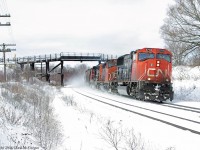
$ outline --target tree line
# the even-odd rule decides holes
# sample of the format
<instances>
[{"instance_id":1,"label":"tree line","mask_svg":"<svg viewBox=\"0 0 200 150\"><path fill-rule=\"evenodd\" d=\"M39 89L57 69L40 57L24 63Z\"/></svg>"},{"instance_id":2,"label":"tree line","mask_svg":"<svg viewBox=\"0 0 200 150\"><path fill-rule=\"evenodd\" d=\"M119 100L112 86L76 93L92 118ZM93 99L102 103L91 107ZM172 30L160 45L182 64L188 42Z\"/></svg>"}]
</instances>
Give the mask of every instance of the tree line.
<instances>
[{"instance_id":1,"label":"tree line","mask_svg":"<svg viewBox=\"0 0 200 150\"><path fill-rule=\"evenodd\" d=\"M21 65L16 65L6 66L8 67L7 76L7 81L13 81L18 82L24 80L29 81L33 80L33 77L36 77L43 81L46 81L46 77L44 76L41 78L41 69L40 67L34 69L36 70L31 70L30 68L30 64L26 64L23 69L19 66ZM68 82L72 79L77 78L83 78L84 76L85 71L89 68L89 66L85 64L78 64L74 66L66 65L63 67L64 81L64 82ZM61 74L60 76L61 68L59 67L53 70L55 71L50 75L50 84L55 85L61 85ZM3 71L0 70L0 82L4 82L4 76ZM53 65L50 65L50 71L53 67L54 69L55 64L51 64ZM45 74L45 67L43 67L42 70L43 74Z\"/></svg>"}]
</instances>

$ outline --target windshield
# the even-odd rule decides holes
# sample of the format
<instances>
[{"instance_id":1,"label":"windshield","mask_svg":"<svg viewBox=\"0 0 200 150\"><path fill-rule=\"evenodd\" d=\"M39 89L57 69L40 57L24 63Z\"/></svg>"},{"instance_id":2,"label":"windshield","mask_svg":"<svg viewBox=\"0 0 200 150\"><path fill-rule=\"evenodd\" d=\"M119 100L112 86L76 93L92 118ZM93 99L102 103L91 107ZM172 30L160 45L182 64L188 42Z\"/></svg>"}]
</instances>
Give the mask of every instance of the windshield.
<instances>
[{"instance_id":1,"label":"windshield","mask_svg":"<svg viewBox=\"0 0 200 150\"><path fill-rule=\"evenodd\" d=\"M163 59L169 62L171 62L171 56L168 54L157 54L156 58L159 59Z\"/></svg>"},{"instance_id":2,"label":"windshield","mask_svg":"<svg viewBox=\"0 0 200 150\"><path fill-rule=\"evenodd\" d=\"M151 59L155 58L155 55L152 53L139 53L139 60L142 61L143 61L147 59Z\"/></svg>"}]
</instances>

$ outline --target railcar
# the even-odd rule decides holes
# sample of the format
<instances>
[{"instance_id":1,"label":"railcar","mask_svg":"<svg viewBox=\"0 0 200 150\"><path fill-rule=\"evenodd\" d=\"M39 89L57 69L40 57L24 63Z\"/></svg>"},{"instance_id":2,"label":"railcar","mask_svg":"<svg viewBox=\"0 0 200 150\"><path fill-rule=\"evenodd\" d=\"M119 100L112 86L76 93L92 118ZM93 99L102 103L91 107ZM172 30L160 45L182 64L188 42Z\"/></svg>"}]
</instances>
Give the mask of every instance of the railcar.
<instances>
[{"instance_id":1,"label":"railcar","mask_svg":"<svg viewBox=\"0 0 200 150\"><path fill-rule=\"evenodd\" d=\"M85 82L89 84L91 79L91 69L87 69L85 72Z\"/></svg>"},{"instance_id":2,"label":"railcar","mask_svg":"<svg viewBox=\"0 0 200 150\"><path fill-rule=\"evenodd\" d=\"M85 75L85 79L86 83L88 83L90 85L95 85L97 80L98 74L98 66L93 66L93 68L91 68L87 70L86 69Z\"/></svg>"},{"instance_id":3,"label":"railcar","mask_svg":"<svg viewBox=\"0 0 200 150\"><path fill-rule=\"evenodd\" d=\"M115 86L112 84L117 82L117 59L112 59L110 60L109 60L102 64L99 64L98 72L97 77L98 75L97 80L97 88L102 88L104 89L113 91L116 90Z\"/></svg>"}]
</instances>

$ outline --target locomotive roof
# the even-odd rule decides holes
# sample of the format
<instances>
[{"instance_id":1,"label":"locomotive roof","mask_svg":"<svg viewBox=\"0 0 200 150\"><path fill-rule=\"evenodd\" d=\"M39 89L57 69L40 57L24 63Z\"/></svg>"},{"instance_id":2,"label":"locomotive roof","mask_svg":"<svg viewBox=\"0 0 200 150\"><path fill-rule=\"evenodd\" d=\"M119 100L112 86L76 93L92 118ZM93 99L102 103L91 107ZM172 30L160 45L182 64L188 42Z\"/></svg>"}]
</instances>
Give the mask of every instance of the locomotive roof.
<instances>
[{"instance_id":1,"label":"locomotive roof","mask_svg":"<svg viewBox=\"0 0 200 150\"><path fill-rule=\"evenodd\" d=\"M99 65L95 66L93 66L93 69L98 69L99 67Z\"/></svg>"},{"instance_id":2,"label":"locomotive roof","mask_svg":"<svg viewBox=\"0 0 200 150\"><path fill-rule=\"evenodd\" d=\"M131 54L126 54L124 55L123 55L119 57L118 58L118 59L123 58Z\"/></svg>"},{"instance_id":3,"label":"locomotive roof","mask_svg":"<svg viewBox=\"0 0 200 150\"><path fill-rule=\"evenodd\" d=\"M159 52L166 52L171 54L172 53L168 50L164 48L143 48L141 49L133 50L132 52L142 51L146 51L150 52L151 51L155 51L156 53Z\"/></svg>"}]
</instances>

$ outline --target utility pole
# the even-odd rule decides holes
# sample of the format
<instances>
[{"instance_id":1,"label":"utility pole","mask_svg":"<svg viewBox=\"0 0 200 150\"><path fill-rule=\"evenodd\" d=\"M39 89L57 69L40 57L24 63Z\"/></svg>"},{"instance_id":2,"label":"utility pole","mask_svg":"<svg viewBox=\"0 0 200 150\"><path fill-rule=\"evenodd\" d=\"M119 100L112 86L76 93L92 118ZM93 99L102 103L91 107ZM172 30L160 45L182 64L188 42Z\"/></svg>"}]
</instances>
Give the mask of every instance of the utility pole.
<instances>
[{"instance_id":1,"label":"utility pole","mask_svg":"<svg viewBox=\"0 0 200 150\"><path fill-rule=\"evenodd\" d=\"M0 45L1 47L2 45L2 50L0 47L0 52L4 53L3 54L3 58L4 68L4 77L5 83L7 81L6 68L6 55L5 57L7 51L8 52L15 51L16 49L5 48L8 46L16 46L16 44L6 44L4 43ZM7 18L11 17L10 14L6 13L4 14L0 14L0 18ZM0 26L11 26L10 21L5 22L7 23L1 23L0 21Z\"/></svg>"},{"instance_id":2,"label":"utility pole","mask_svg":"<svg viewBox=\"0 0 200 150\"><path fill-rule=\"evenodd\" d=\"M14 51L17 49L12 49L8 48L6 49L7 46L16 46L16 44L6 44L4 43L0 45L1 47L2 45L2 49L0 49L0 52L3 52L3 56L4 68L4 77L5 83L7 81L6 74L6 58L5 53L8 52Z\"/></svg>"},{"instance_id":3,"label":"utility pole","mask_svg":"<svg viewBox=\"0 0 200 150\"><path fill-rule=\"evenodd\" d=\"M7 23L3 24L0 22L0 26L11 26L10 22L5 22ZM0 19L1 17L4 18L10 17L10 14L6 14L4 15L0 15Z\"/></svg>"}]
</instances>

